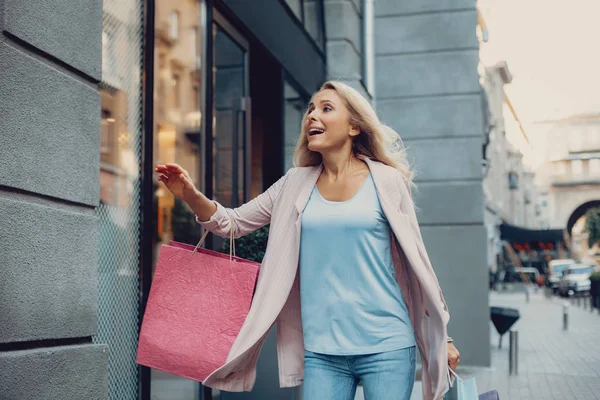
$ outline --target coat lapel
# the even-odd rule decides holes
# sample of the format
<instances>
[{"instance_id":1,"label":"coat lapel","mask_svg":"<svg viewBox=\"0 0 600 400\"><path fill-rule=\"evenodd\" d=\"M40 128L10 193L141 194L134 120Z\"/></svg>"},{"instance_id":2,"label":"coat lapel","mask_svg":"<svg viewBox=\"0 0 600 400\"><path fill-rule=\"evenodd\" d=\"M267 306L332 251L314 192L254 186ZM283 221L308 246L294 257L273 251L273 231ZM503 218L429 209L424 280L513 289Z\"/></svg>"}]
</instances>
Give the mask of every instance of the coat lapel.
<instances>
[{"instance_id":1,"label":"coat lapel","mask_svg":"<svg viewBox=\"0 0 600 400\"><path fill-rule=\"evenodd\" d=\"M410 217L406 214L400 211L402 197L396 181L396 176L390 172L396 173L396 171L392 171L390 167L378 162L375 162L367 158L364 158L371 172L381 206L396 237L402 248L411 260L415 260L418 255L418 251L414 233L411 226Z\"/></svg>"},{"instance_id":2,"label":"coat lapel","mask_svg":"<svg viewBox=\"0 0 600 400\"><path fill-rule=\"evenodd\" d=\"M310 171L302 184L297 198L295 202L295 206L300 216L307 204L311 194L321 173L323 167L320 165L312 168L312 171Z\"/></svg>"}]
</instances>

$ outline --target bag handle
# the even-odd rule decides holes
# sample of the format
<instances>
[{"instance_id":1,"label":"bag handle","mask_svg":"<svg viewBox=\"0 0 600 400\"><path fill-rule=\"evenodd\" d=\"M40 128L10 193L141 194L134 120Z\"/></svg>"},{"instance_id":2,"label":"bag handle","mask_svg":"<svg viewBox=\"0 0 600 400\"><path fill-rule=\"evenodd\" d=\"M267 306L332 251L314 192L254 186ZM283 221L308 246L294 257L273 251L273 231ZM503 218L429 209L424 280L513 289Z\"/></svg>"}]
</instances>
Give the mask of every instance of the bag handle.
<instances>
[{"instance_id":1,"label":"bag handle","mask_svg":"<svg viewBox=\"0 0 600 400\"><path fill-rule=\"evenodd\" d=\"M235 235L236 225L233 219L229 217L231 229L230 227L230 263L233 259L233 257L236 257L235 250ZM192 255L196 253L198 248L203 245L204 242L209 233L209 230L205 230L198 243L193 250Z\"/></svg>"},{"instance_id":2,"label":"bag handle","mask_svg":"<svg viewBox=\"0 0 600 400\"><path fill-rule=\"evenodd\" d=\"M451 375L452 374L455 378L461 382L464 382L464 380L453 370L449 367L448 368L447 375L450 388L454 387L453 386L453 381Z\"/></svg>"}]
</instances>

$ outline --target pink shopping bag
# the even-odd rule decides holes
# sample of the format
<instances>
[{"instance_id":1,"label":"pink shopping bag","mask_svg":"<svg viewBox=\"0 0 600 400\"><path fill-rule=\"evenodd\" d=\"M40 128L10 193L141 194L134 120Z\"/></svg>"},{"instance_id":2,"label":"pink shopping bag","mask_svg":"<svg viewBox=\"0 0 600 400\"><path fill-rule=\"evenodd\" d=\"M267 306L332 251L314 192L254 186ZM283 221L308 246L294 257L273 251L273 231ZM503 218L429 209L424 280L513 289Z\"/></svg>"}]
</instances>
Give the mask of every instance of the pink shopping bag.
<instances>
[{"instance_id":1,"label":"pink shopping bag","mask_svg":"<svg viewBox=\"0 0 600 400\"><path fill-rule=\"evenodd\" d=\"M249 311L260 265L254 262L177 242L171 241L169 245L162 245L160 252L139 337L137 363L201 382L216 369L223 365Z\"/></svg>"}]
</instances>

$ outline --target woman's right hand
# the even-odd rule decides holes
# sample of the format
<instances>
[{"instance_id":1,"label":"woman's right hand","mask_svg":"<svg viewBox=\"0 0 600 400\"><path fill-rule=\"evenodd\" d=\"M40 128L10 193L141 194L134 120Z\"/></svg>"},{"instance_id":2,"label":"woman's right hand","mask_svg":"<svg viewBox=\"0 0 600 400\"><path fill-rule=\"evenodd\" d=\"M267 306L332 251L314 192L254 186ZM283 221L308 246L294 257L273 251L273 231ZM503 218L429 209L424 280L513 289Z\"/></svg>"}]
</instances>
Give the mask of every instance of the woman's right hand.
<instances>
[{"instance_id":1,"label":"woman's right hand","mask_svg":"<svg viewBox=\"0 0 600 400\"><path fill-rule=\"evenodd\" d=\"M197 190L188 172L177 164L168 163L163 165L157 165L156 172L160 174L158 180L164 184L174 196L182 200L186 201L196 195L198 191Z\"/></svg>"}]
</instances>

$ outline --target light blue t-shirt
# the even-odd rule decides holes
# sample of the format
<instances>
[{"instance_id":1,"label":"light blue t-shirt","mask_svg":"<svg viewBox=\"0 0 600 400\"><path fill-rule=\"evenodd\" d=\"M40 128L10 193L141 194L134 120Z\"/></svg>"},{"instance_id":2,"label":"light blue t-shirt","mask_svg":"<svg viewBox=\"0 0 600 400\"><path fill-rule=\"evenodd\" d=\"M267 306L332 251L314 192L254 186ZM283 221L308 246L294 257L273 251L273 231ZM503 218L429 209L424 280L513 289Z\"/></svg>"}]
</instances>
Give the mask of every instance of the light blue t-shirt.
<instances>
[{"instance_id":1,"label":"light blue t-shirt","mask_svg":"<svg viewBox=\"0 0 600 400\"><path fill-rule=\"evenodd\" d=\"M415 345L415 338L405 303L396 280L392 258L390 226L381 207L373 180L370 174L354 197L344 202L332 202L324 199L315 186L302 217L300 255L300 286L302 319L305 349L317 353L337 355L349 355L366 354L403 349Z\"/></svg>"}]
</instances>

